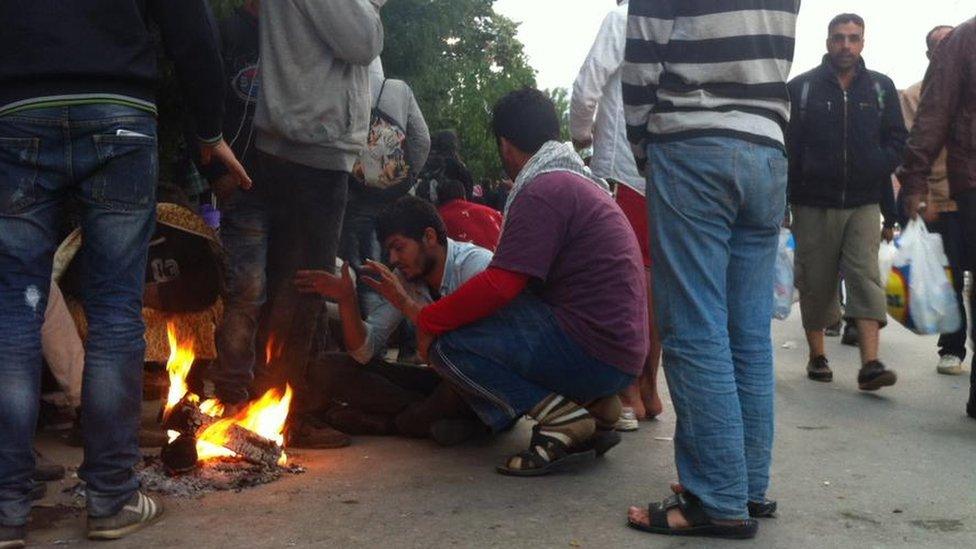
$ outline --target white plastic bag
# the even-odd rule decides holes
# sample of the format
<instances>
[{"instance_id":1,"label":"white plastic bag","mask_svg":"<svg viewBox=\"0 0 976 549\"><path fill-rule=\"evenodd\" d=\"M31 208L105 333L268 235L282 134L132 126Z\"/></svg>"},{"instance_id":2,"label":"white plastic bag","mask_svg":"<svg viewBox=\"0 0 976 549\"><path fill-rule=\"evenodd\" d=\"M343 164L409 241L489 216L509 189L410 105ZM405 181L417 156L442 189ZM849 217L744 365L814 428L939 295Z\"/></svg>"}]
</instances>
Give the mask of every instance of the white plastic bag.
<instances>
[{"instance_id":1,"label":"white plastic bag","mask_svg":"<svg viewBox=\"0 0 976 549\"><path fill-rule=\"evenodd\" d=\"M880 283L882 288L886 288L887 284L898 250L895 244L891 242L884 241L880 244L878 263L879 261Z\"/></svg>"},{"instance_id":2,"label":"white plastic bag","mask_svg":"<svg viewBox=\"0 0 976 549\"><path fill-rule=\"evenodd\" d=\"M929 233L921 219L914 219L908 223L899 240L894 262L895 272L900 274L907 286L908 318L902 320L914 333L922 334L951 333L957 331L961 325L961 320L954 290L946 270L948 262L943 249L941 237L937 234Z\"/></svg>"},{"instance_id":3,"label":"white plastic bag","mask_svg":"<svg viewBox=\"0 0 976 549\"><path fill-rule=\"evenodd\" d=\"M775 265L774 292L774 304L773 317L783 321L789 317L794 303L794 253L792 245L792 236L790 230L783 228L780 233L778 250Z\"/></svg>"}]
</instances>

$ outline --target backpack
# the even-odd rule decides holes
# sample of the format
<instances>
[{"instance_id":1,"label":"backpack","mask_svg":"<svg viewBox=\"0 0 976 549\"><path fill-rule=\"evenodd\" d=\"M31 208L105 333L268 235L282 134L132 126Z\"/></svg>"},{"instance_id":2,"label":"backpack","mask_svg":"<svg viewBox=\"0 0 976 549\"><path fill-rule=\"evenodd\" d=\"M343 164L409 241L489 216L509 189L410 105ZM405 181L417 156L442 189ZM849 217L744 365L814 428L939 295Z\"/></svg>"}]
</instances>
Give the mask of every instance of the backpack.
<instances>
[{"instance_id":1,"label":"backpack","mask_svg":"<svg viewBox=\"0 0 976 549\"><path fill-rule=\"evenodd\" d=\"M802 83L799 106L800 122L805 122L806 118L811 82L809 78ZM875 92L879 115L879 118L883 118L885 107L885 91L879 82L874 77L869 71L869 76Z\"/></svg>"},{"instance_id":2,"label":"backpack","mask_svg":"<svg viewBox=\"0 0 976 549\"><path fill-rule=\"evenodd\" d=\"M403 181L408 175L409 167L406 160L405 151L406 132L396 120L379 108L380 101L387 81L384 79L375 104L371 111L371 116L367 143L354 166L352 174L356 180L368 187L385 189Z\"/></svg>"}]
</instances>

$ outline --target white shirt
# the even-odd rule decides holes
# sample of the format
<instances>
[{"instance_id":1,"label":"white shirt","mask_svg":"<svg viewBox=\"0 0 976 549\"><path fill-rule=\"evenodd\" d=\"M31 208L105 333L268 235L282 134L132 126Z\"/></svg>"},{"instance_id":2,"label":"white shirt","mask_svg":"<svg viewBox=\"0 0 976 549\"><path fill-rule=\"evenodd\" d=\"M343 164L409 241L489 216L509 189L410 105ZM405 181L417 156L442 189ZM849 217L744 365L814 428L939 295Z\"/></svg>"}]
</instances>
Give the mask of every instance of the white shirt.
<instances>
[{"instance_id":1,"label":"white shirt","mask_svg":"<svg viewBox=\"0 0 976 549\"><path fill-rule=\"evenodd\" d=\"M638 171L632 150L627 138L622 93L621 69L624 61L627 24L627 2L623 2L606 16L590 52L574 84L571 103L570 126L571 134L574 140L592 140L594 152L590 165L593 175L623 183L640 193L645 194L645 181Z\"/></svg>"}]
</instances>

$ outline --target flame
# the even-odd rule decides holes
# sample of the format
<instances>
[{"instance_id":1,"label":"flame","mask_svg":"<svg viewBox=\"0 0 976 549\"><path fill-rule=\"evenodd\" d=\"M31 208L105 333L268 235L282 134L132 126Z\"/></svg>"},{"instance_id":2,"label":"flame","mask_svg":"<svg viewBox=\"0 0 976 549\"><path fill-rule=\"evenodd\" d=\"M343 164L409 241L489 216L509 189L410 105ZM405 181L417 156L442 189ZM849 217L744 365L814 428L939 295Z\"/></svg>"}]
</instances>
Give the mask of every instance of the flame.
<instances>
[{"instance_id":1,"label":"flame","mask_svg":"<svg viewBox=\"0 0 976 549\"><path fill-rule=\"evenodd\" d=\"M177 340L175 326L172 322L166 326L170 352L166 368L169 375L170 384L164 411L165 416L184 396L188 391L186 380L195 358L192 345L188 344L180 345Z\"/></svg>"},{"instance_id":2,"label":"flame","mask_svg":"<svg viewBox=\"0 0 976 549\"><path fill-rule=\"evenodd\" d=\"M290 384L283 394L277 389L270 389L259 399L250 403L234 415L220 420L210 426L198 435L197 449L200 460L216 457L234 457L234 453L222 446L228 441L228 431L232 425L237 425L275 442L280 446L284 445L283 432L293 394ZM286 461L286 457L283 453L279 463L283 465ZM210 401L205 401L200 407L206 413L204 406Z\"/></svg>"},{"instance_id":3,"label":"flame","mask_svg":"<svg viewBox=\"0 0 976 549\"><path fill-rule=\"evenodd\" d=\"M281 348L280 344L276 340L275 334L271 333L268 337L265 352L266 356L265 365L270 365L274 359L280 356Z\"/></svg>"},{"instance_id":4,"label":"flame","mask_svg":"<svg viewBox=\"0 0 976 549\"><path fill-rule=\"evenodd\" d=\"M222 446L228 439L228 431L232 425L237 425L275 442L280 446L284 445L284 427L293 394L290 385L285 388L284 394L278 389L270 389L259 399L250 403L232 416L222 418L197 435L198 460L202 461L220 457L235 457L236 453ZM170 385L164 410L164 416L188 394L186 381L195 357L192 345L178 342L174 323L167 326L170 355L167 365ZM221 417L225 412L226 406L217 399L209 399L202 402L196 394L189 394L188 399L199 406L201 412L212 417ZM272 334L268 341L266 352L269 363L281 351ZM175 431L168 431L169 442L175 440L180 434ZM287 458L283 452L279 464L284 466Z\"/></svg>"}]
</instances>

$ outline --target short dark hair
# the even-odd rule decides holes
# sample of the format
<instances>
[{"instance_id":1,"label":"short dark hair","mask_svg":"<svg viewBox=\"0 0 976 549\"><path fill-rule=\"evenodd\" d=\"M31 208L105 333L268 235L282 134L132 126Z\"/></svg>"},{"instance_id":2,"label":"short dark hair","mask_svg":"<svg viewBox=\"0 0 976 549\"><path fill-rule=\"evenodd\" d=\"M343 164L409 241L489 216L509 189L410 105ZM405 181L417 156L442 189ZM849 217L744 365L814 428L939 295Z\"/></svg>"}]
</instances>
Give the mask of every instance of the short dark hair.
<instances>
[{"instance_id":1,"label":"short dark hair","mask_svg":"<svg viewBox=\"0 0 976 549\"><path fill-rule=\"evenodd\" d=\"M828 25L828 36L832 33L835 27L842 24L853 23L862 28L862 33L865 28L865 23L862 17L853 13L842 13L833 18Z\"/></svg>"},{"instance_id":2,"label":"short dark hair","mask_svg":"<svg viewBox=\"0 0 976 549\"><path fill-rule=\"evenodd\" d=\"M384 243L390 237L398 234L417 241L421 241L427 228L433 228L437 234L437 239L440 244L446 245L447 239L447 232L445 224L435 208L431 203L416 197L408 195L400 198L385 208L379 218L377 225L377 236L380 243Z\"/></svg>"},{"instance_id":3,"label":"short dark hair","mask_svg":"<svg viewBox=\"0 0 976 549\"><path fill-rule=\"evenodd\" d=\"M528 154L536 154L546 142L560 139L560 122L555 106L548 96L539 90L529 87L525 87L504 95L494 106L492 114L492 129L497 140L505 138L521 151Z\"/></svg>"},{"instance_id":4,"label":"short dark hair","mask_svg":"<svg viewBox=\"0 0 976 549\"><path fill-rule=\"evenodd\" d=\"M934 36L938 31L946 29L952 30L954 27L950 25L938 25L932 29L928 32L925 39L927 48L929 51L933 51L935 48L934 40Z\"/></svg>"},{"instance_id":5,"label":"short dark hair","mask_svg":"<svg viewBox=\"0 0 976 549\"><path fill-rule=\"evenodd\" d=\"M436 202L439 207L449 201L461 199L467 199L467 194L464 185L456 179L445 179L447 180L437 182L437 197Z\"/></svg>"}]
</instances>

